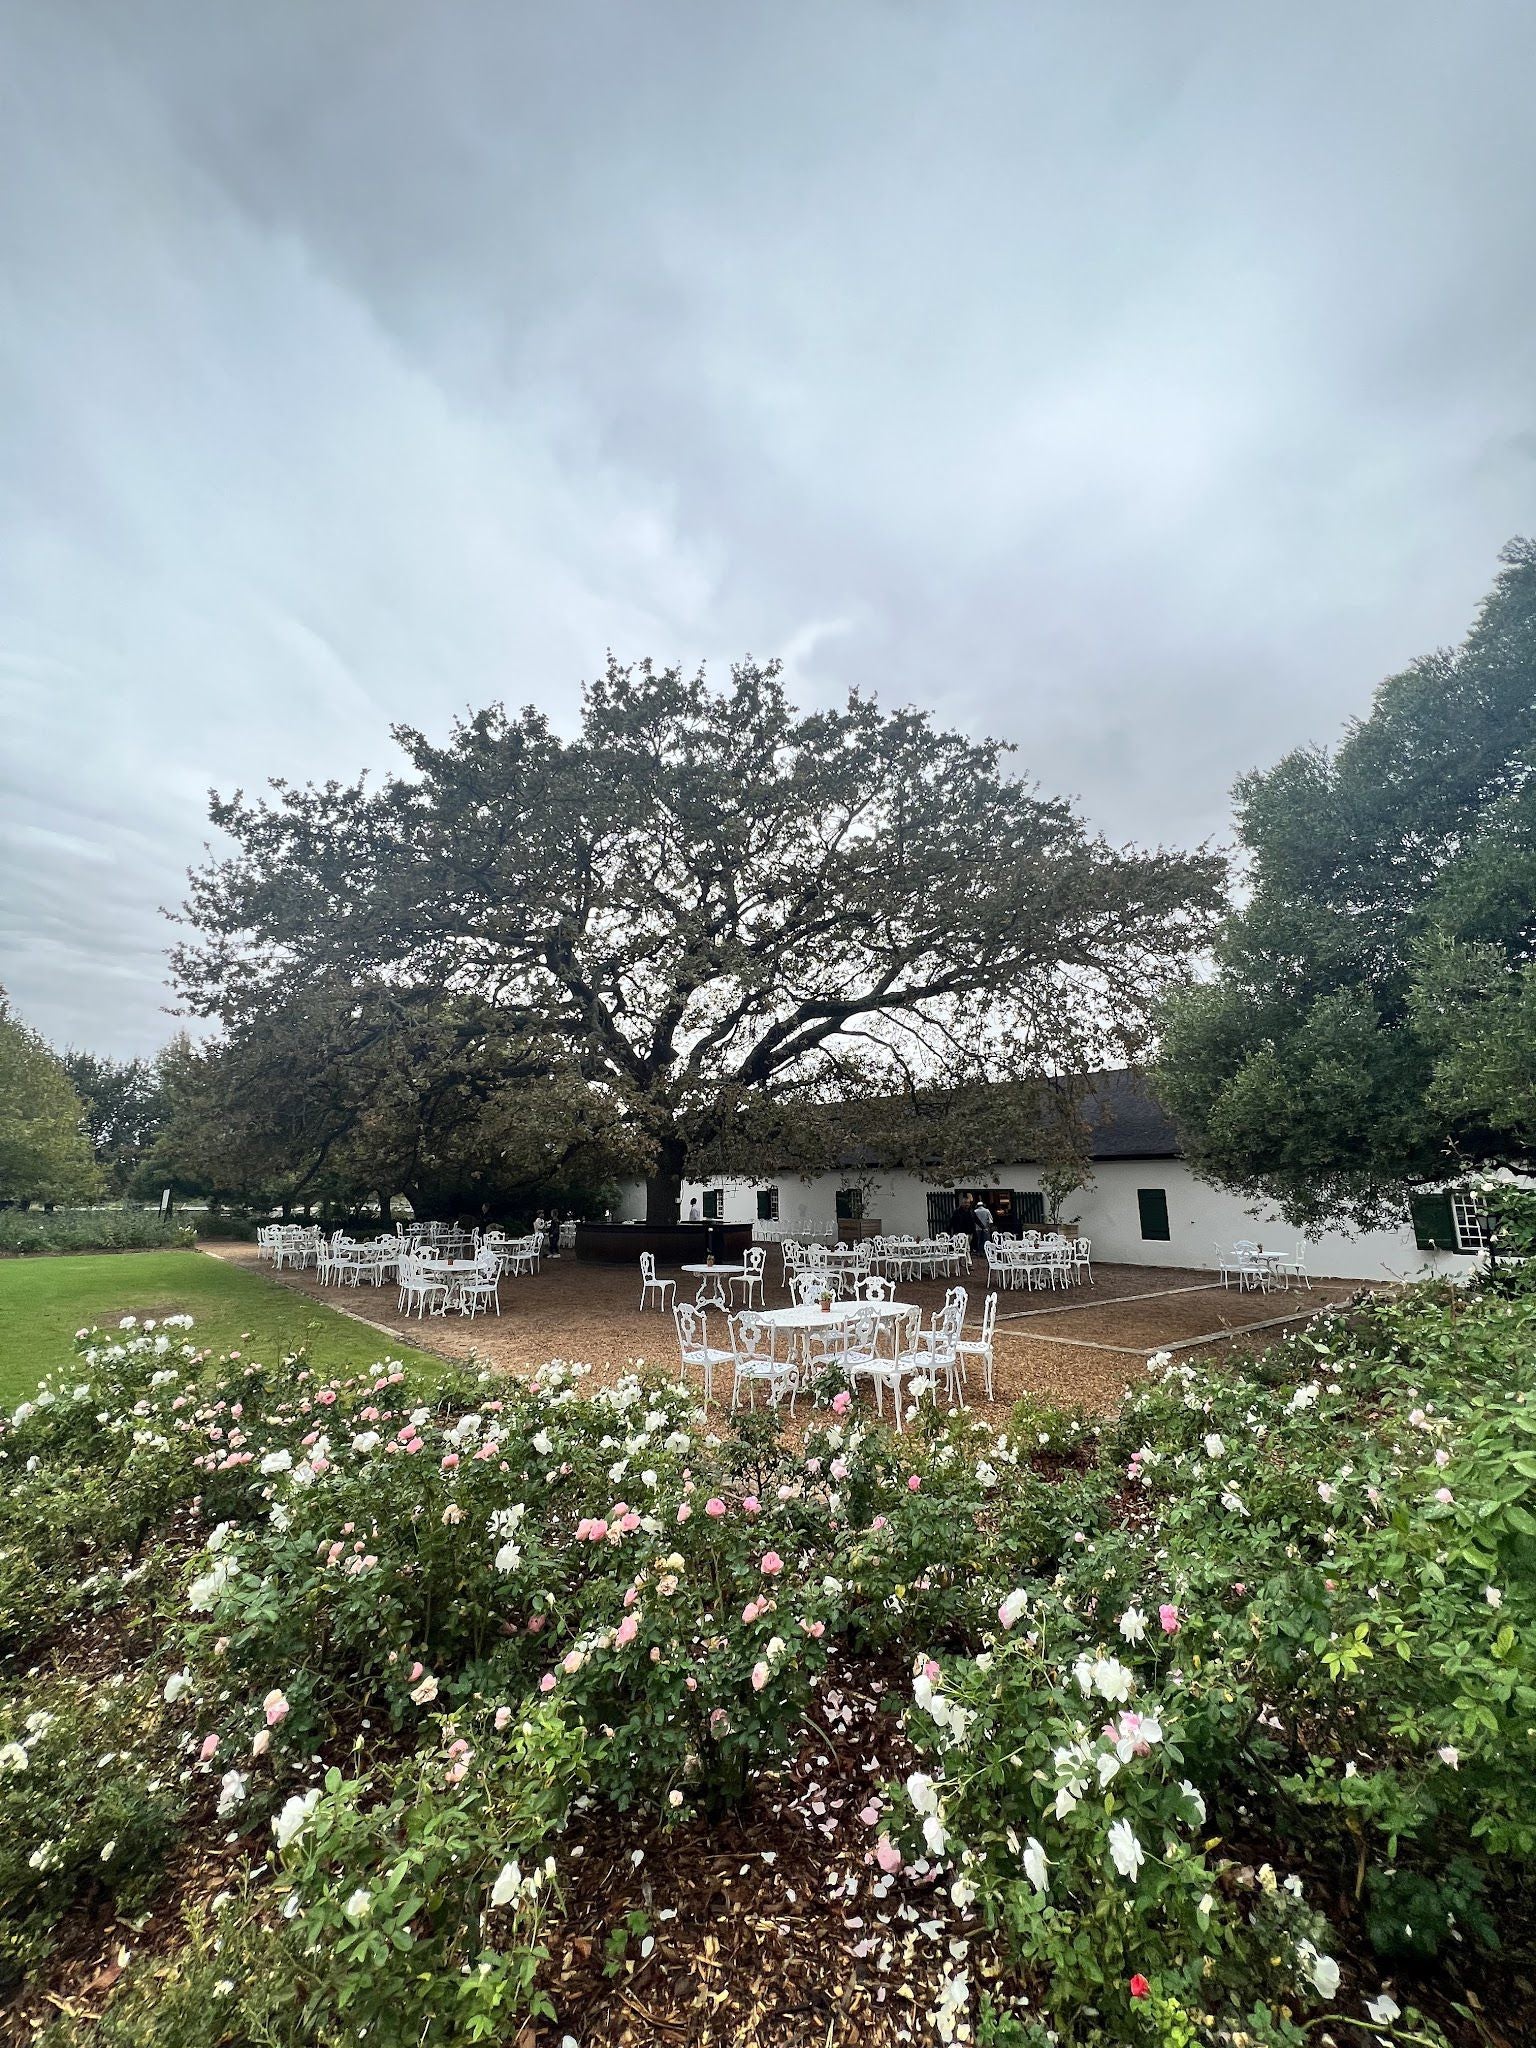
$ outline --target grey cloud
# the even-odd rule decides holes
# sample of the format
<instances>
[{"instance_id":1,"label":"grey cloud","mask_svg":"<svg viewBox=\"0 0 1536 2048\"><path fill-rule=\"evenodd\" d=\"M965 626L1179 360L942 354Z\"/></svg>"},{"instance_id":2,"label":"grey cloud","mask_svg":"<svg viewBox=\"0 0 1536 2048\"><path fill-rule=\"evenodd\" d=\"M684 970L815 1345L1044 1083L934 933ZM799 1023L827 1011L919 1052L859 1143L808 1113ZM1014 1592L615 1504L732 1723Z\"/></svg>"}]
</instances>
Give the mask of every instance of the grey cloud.
<instances>
[{"instance_id":1,"label":"grey cloud","mask_svg":"<svg viewBox=\"0 0 1536 2048\"><path fill-rule=\"evenodd\" d=\"M387 765L392 718L439 726L467 703L535 698L566 721L605 647L680 659L782 651L809 699L858 683L1018 741L1021 768L1079 799L1109 833L1178 842L1225 830L1231 777L1361 710L1379 675L1461 632L1507 534L1533 523L1536 148L1525 107L1536 20L1526 3L1270 8L968 4L429 6L425 0L11 5L0 106L0 450L0 978L52 1036L127 1051L164 1037L158 916L203 840L202 790Z\"/></svg>"}]
</instances>

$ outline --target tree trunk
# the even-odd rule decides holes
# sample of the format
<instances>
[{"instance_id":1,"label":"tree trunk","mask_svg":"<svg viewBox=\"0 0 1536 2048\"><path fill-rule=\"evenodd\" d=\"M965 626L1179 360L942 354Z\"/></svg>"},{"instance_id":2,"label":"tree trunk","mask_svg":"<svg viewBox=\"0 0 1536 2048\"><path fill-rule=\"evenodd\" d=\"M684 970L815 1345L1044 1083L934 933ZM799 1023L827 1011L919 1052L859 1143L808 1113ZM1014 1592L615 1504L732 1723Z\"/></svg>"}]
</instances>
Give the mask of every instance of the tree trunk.
<instances>
[{"instance_id":1,"label":"tree trunk","mask_svg":"<svg viewBox=\"0 0 1536 2048\"><path fill-rule=\"evenodd\" d=\"M680 1221L681 1189L686 1161L685 1147L680 1139L670 1137L659 1141L655 1165L646 1182L646 1222L652 1225L670 1225Z\"/></svg>"},{"instance_id":2,"label":"tree trunk","mask_svg":"<svg viewBox=\"0 0 1536 2048\"><path fill-rule=\"evenodd\" d=\"M391 1226L392 1195L379 1190L378 1197L381 1228L387 1231Z\"/></svg>"}]
</instances>

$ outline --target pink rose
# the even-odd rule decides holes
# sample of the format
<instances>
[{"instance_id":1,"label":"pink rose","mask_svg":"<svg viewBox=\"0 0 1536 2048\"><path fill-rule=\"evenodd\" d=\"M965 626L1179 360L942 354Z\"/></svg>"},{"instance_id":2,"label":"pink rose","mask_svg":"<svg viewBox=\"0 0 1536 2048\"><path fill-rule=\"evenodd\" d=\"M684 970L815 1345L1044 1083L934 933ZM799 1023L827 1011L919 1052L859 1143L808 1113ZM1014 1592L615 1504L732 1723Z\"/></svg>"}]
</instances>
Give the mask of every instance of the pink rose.
<instances>
[{"instance_id":1,"label":"pink rose","mask_svg":"<svg viewBox=\"0 0 1536 2048\"><path fill-rule=\"evenodd\" d=\"M727 1510L725 1501L718 1497L711 1497L706 1503L705 1511L708 1516L718 1519L726 1514Z\"/></svg>"},{"instance_id":2,"label":"pink rose","mask_svg":"<svg viewBox=\"0 0 1536 2048\"><path fill-rule=\"evenodd\" d=\"M634 1640L638 1633L639 1623L638 1617L632 1612L626 1614L616 1631L615 1640L616 1647L625 1647Z\"/></svg>"},{"instance_id":3,"label":"pink rose","mask_svg":"<svg viewBox=\"0 0 1536 2048\"><path fill-rule=\"evenodd\" d=\"M928 1658L923 1665L923 1675L931 1683L937 1683L941 1677L941 1668L936 1659Z\"/></svg>"},{"instance_id":4,"label":"pink rose","mask_svg":"<svg viewBox=\"0 0 1536 2048\"><path fill-rule=\"evenodd\" d=\"M286 1718L290 1711L290 1704L281 1690L273 1689L265 1698L263 1706L266 1723L269 1728L276 1727Z\"/></svg>"},{"instance_id":5,"label":"pink rose","mask_svg":"<svg viewBox=\"0 0 1536 2048\"><path fill-rule=\"evenodd\" d=\"M1434 1498L1438 1504L1452 1504L1454 1497L1450 1488L1442 1487L1437 1489Z\"/></svg>"},{"instance_id":6,"label":"pink rose","mask_svg":"<svg viewBox=\"0 0 1536 2048\"><path fill-rule=\"evenodd\" d=\"M689 1504L685 1502L678 1507L676 1520L679 1525L684 1523L690 1518L692 1510Z\"/></svg>"},{"instance_id":7,"label":"pink rose","mask_svg":"<svg viewBox=\"0 0 1536 2048\"><path fill-rule=\"evenodd\" d=\"M875 1856L881 1870L888 1875L893 1874L901 1868L902 1857L900 1852L883 1833L875 1847Z\"/></svg>"},{"instance_id":8,"label":"pink rose","mask_svg":"<svg viewBox=\"0 0 1536 2048\"><path fill-rule=\"evenodd\" d=\"M546 1694L554 1690L557 1682L554 1673L545 1673L540 1681L540 1691Z\"/></svg>"},{"instance_id":9,"label":"pink rose","mask_svg":"<svg viewBox=\"0 0 1536 2048\"><path fill-rule=\"evenodd\" d=\"M512 1718L512 1711L509 1706L503 1705L497 1709L494 1719L494 1725L496 1732L500 1733L505 1731Z\"/></svg>"},{"instance_id":10,"label":"pink rose","mask_svg":"<svg viewBox=\"0 0 1536 2048\"><path fill-rule=\"evenodd\" d=\"M251 1754L254 1759L266 1755L270 1747L271 1739L270 1729L262 1728L255 1736L252 1743Z\"/></svg>"},{"instance_id":11,"label":"pink rose","mask_svg":"<svg viewBox=\"0 0 1536 2048\"><path fill-rule=\"evenodd\" d=\"M833 1398L831 1405L833 1412L839 1416L846 1414L851 1406L851 1394L845 1389L838 1392Z\"/></svg>"},{"instance_id":12,"label":"pink rose","mask_svg":"<svg viewBox=\"0 0 1536 2048\"><path fill-rule=\"evenodd\" d=\"M762 1556L760 1569L764 1575L773 1576L779 1574L783 1568L782 1560L775 1551L770 1550Z\"/></svg>"},{"instance_id":13,"label":"pink rose","mask_svg":"<svg viewBox=\"0 0 1536 2048\"><path fill-rule=\"evenodd\" d=\"M1164 1633L1171 1636L1179 1632L1180 1625L1179 1610L1175 1603L1164 1603L1159 1608L1159 1622Z\"/></svg>"},{"instance_id":14,"label":"pink rose","mask_svg":"<svg viewBox=\"0 0 1536 2048\"><path fill-rule=\"evenodd\" d=\"M460 1462L460 1458L458 1452L449 1452L442 1457L441 1464L441 1469L450 1471L456 1468Z\"/></svg>"},{"instance_id":15,"label":"pink rose","mask_svg":"<svg viewBox=\"0 0 1536 2048\"><path fill-rule=\"evenodd\" d=\"M685 1688L691 1692L697 1692L697 1679L690 1675L685 1678Z\"/></svg>"},{"instance_id":16,"label":"pink rose","mask_svg":"<svg viewBox=\"0 0 1536 2048\"><path fill-rule=\"evenodd\" d=\"M921 1487L921 1477L915 1473L909 1476L907 1483L907 1488L909 1492L915 1493L919 1491Z\"/></svg>"},{"instance_id":17,"label":"pink rose","mask_svg":"<svg viewBox=\"0 0 1536 2048\"><path fill-rule=\"evenodd\" d=\"M750 1495L743 1498L742 1505L743 1511L754 1516L760 1512L760 1503L756 1495Z\"/></svg>"},{"instance_id":18,"label":"pink rose","mask_svg":"<svg viewBox=\"0 0 1536 2048\"><path fill-rule=\"evenodd\" d=\"M215 1733L207 1736L202 1743L199 1754L201 1762L208 1762L214 1757L220 1745L220 1737Z\"/></svg>"},{"instance_id":19,"label":"pink rose","mask_svg":"<svg viewBox=\"0 0 1536 2048\"><path fill-rule=\"evenodd\" d=\"M751 1673L751 1683L754 1691L760 1692L766 1687L769 1677L769 1668L766 1662L758 1661L754 1666Z\"/></svg>"}]
</instances>

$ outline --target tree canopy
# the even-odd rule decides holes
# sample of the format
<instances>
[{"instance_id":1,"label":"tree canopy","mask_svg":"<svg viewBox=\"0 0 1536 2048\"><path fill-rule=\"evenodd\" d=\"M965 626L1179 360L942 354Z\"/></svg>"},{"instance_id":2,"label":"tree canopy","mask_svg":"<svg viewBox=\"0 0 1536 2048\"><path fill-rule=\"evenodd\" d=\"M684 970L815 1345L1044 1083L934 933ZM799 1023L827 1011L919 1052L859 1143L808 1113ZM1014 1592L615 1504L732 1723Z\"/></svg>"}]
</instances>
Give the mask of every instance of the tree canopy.
<instances>
[{"instance_id":1,"label":"tree canopy","mask_svg":"<svg viewBox=\"0 0 1536 2048\"><path fill-rule=\"evenodd\" d=\"M1216 978L1169 1001L1157 1083L1197 1168L1221 1184L1275 1200L1291 1220L1307 1226L1345 1215L1365 1226L1400 1217L1410 1184L1448 1179L1473 1162L1522 1163L1536 1147L1536 563L1536 545L1517 540L1502 552L1503 568L1461 647L1426 657L1379 685L1370 716L1353 725L1335 754L1303 748L1239 783L1235 794L1250 896L1218 942Z\"/></svg>"},{"instance_id":2,"label":"tree canopy","mask_svg":"<svg viewBox=\"0 0 1536 2048\"><path fill-rule=\"evenodd\" d=\"M56 1203L87 1199L98 1191L99 1179L85 1125L85 1110L62 1063L39 1036L17 1019L0 989L0 1203Z\"/></svg>"},{"instance_id":3,"label":"tree canopy","mask_svg":"<svg viewBox=\"0 0 1536 2048\"><path fill-rule=\"evenodd\" d=\"M144 1169L151 1146L165 1119L165 1100L159 1061L139 1058L119 1060L69 1048L63 1056L63 1066L84 1107L86 1134L108 1191L118 1196L145 1191Z\"/></svg>"},{"instance_id":4,"label":"tree canopy","mask_svg":"<svg viewBox=\"0 0 1536 2048\"><path fill-rule=\"evenodd\" d=\"M397 727L409 769L380 785L275 786L271 800L213 799L212 816L237 847L195 874L186 913L196 932L174 957L188 1007L223 1021L231 1047L248 1047L294 1012L327 1018L335 1042L294 1085L349 1096L381 1042L409 1048L390 1068L407 1093L426 1093L442 1070L556 1141L574 1101L611 1160L647 1172L652 1216L673 1213L685 1167L744 1166L785 1142L789 1109L908 1096L1125 1061L1145 1048L1151 1010L1213 931L1225 868L1215 854L1116 849L1087 831L1069 807L1005 772L1005 749L853 694L841 709L797 712L774 665L738 664L722 689L678 670L611 662L585 693L579 732L563 739L539 710L486 709L455 726L445 745ZM359 1101L336 1113L353 1134L369 1113ZM830 1131L828 1118L805 1116L800 1144Z\"/></svg>"}]
</instances>

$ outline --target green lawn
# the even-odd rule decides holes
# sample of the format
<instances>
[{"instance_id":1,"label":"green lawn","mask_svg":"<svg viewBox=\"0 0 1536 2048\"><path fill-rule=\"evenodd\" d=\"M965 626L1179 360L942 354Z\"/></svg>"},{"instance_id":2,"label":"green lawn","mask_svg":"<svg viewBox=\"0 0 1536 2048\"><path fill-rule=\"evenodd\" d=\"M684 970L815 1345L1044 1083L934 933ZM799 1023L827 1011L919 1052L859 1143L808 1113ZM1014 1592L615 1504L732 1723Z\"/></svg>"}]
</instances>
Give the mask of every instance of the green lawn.
<instances>
[{"instance_id":1,"label":"green lawn","mask_svg":"<svg viewBox=\"0 0 1536 2048\"><path fill-rule=\"evenodd\" d=\"M0 1406L8 1409L32 1390L40 1376L70 1359L75 1330L92 1323L108 1325L127 1313L141 1316L185 1312L195 1317L197 1341L267 1359L305 1344L326 1369L370 1364L385 1356L397 1357L437 1384L456 1370L442 1361L370 1330L259 1273L235 1267L193 1250L136 1253L0 1258Z\"/></svg>"}]
</instances>

